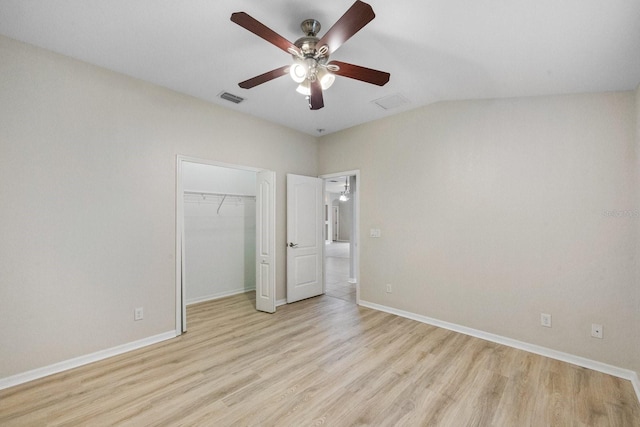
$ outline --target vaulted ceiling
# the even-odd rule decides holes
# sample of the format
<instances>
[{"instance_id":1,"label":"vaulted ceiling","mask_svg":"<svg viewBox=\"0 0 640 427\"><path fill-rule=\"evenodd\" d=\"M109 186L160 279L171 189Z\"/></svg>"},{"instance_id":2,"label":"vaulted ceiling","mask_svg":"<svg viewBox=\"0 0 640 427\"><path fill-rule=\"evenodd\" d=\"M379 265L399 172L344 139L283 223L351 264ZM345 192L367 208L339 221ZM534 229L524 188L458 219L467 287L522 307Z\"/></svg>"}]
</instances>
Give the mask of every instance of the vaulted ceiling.
<instances>
[{"instance_id":1,"label":"vaulted ceiling","mask_svg":"<svg viewBox=\"0 0 640 427\"><path fill-rule=\"evenodd\" d=\"M377 17L339 48L330 58L389 72L392 79L383 88L340 76L324 94L324 109L310 112L304 97L295 91L296 85L287 75L248 90L237 87L239 82L292 62L291 56L230 21L231 13L242 10L292 42L303 35L299 27L302 20L315 17L321 24L320 38L352 4L352 0L297 1L293 0L192 0L4 0L0 2L0 34L156 84L313 135L329 133L443 100L515 97L634 89L640 81L640 0L438 0L368 1ZM224 91L246 99L237 105L218 97Z\"/></svg>"}]
</instances>

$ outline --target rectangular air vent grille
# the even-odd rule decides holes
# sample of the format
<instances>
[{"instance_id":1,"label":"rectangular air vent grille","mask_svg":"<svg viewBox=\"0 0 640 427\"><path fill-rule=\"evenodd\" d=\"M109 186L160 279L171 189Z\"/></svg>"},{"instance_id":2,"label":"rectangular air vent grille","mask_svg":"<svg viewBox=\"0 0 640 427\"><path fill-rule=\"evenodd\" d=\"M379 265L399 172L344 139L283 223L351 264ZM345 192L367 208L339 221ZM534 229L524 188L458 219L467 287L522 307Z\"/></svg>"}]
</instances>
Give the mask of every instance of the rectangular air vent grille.
<instances>
[{"instance_id":1,"label":"rectangular air vent grille","mask_svg":"<svg viewBox=\"0 0 640 427\"><path fill-rule=\"evenodd\" d=\"M390 110L399 107L408 103L409 102L406 98L399 94L395 94L372 101L380 107L386 110Z\"/></svg>"},{"instance_id":2,"label":"rectangular air vent grille","mask_svg":"<svg viewBox=\"0 0 640 427\"><path fill-rule=\"evenodd\" d=\"M245 99L227 92L223 92L218 96L221 98L234 103L237 104L241 103Z\"/></svg>"}]
</instances>

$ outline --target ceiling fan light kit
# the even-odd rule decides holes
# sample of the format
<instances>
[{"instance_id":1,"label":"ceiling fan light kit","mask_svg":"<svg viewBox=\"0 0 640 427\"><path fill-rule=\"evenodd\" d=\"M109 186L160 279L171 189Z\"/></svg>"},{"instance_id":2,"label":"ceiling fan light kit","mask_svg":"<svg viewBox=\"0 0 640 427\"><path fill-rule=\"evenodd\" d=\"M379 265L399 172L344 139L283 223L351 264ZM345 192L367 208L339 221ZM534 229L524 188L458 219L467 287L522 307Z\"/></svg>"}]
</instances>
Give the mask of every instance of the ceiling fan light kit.
<instances>
[{"instance_id":1,"label":"ceiling fan light kit","mask_svg":"<svg viewBox=\"0 0 640 427\"><path fill-rule=\"evenodd\" d=\"M293 81L298 84L296 91L307 97L311 111L324 108L323 91L329 89L334 82L337 75L381 86L389 82L390 74L385 72L337 61L329 61L329 55L336 51L339 47L373 19L375 15L370 5L361 1L357 0L334 25L320 38L316 37L322 26L316 19L306 19L301 24L301 29L305 35L292 43L287 40L244 12L236 12L231 15L230 20L292 55L293 63L265 73L239 83L240 88L248 89L267 82L288 73Z\"/></svg>"}]
</instances>

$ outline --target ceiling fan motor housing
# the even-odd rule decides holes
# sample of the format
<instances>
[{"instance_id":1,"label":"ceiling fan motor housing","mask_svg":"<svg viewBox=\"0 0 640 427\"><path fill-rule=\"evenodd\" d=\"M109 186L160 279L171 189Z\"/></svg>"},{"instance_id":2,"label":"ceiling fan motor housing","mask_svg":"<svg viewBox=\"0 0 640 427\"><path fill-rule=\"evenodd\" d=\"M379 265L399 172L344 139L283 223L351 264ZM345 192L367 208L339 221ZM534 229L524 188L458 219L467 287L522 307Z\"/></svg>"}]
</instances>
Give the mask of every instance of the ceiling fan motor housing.
<instances>
[{"instance_id":1,"label":"ceiling fan motor housing","mask_svg":"<svg viewBox=\"0 0 640 427\"><path fill-rule=\"evenodd\" d=\"M323 56L318 55L318 50L317 52L316 47L319 41L319 38L312 36L304 36L295 41L293 44L301 50L304 57L314 57L318 56L318 59Z\"/></svg>"},{"instance_id":2,"label":"ceiling fan motor housing","mask_svg":"<svg viewBox=\"0 0 640 427\"><path fill-rule=\"evenodd\" d=\"M294 42L294 45L299 48L304 58L314 58L323 64L327 62L328 58L328 46L322 46L318 49L316 49L320 40L317 35L321 28L320 23L314 19L307 19L300 24L302 31L307 35L300 38Z\"/></svg>"},{"instance_id":3,"label":"ceiling fan motor housing","mask_svg":"<svg viewBox=\"0 0 640 427\"><path fill-rule=\"evenodd\" d=\"M315 35L321 30L321 25L316 19L307 19L302 22L300 27L306 35L296 40L293 44L300 49L302 55L291 53L294 61L304 66L306 70L306 78L311 81L316 81L319 66L324 66L328 61L329 57L327 53L329 48L323 47L316 49L320 39Z\"/></svg>"}]
</instances>

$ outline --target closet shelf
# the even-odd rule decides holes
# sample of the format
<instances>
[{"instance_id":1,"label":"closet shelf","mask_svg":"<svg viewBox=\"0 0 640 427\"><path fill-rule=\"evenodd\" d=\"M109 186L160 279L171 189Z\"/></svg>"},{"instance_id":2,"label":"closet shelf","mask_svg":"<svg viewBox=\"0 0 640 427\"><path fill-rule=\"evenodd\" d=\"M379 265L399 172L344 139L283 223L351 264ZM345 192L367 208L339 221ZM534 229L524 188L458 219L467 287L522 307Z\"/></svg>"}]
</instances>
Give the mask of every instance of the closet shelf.
<instances>
[{"instance_id":1,"label":"closet shelf","mask_svg":"<svg viewBox=\"0 0 640 427\"><path fill-rule=\"evenodd\" d=\"M219 215L220 214L220 210L227 197L231 197L238 198L238 202L243 198L254 200L256 197L252 195L237 194L231 193L202 192L194 191L184 191L184 196L190 195L188 196L200 195L205 201L207 196L221 197L222 198L219 203L216 213Z\"/></svg>"},{"instance_id":2,"label":"closet shelf","mask_svg":"<svg viewBox=\"0 0 640 427\"><path fill-rule=\"evenodd\" d=\"M193 195L200 195L207 196L205 195L218 196L227 196L238 197L253 198L257 197L255 195L251 195L232 193L207 192L197 191L184 191L184 194Z\"/></svg>"}]
</instances>

